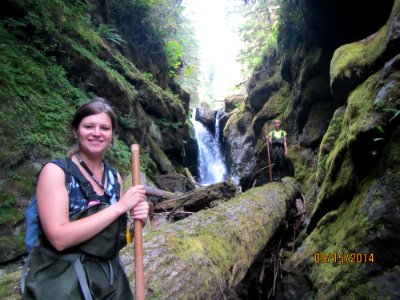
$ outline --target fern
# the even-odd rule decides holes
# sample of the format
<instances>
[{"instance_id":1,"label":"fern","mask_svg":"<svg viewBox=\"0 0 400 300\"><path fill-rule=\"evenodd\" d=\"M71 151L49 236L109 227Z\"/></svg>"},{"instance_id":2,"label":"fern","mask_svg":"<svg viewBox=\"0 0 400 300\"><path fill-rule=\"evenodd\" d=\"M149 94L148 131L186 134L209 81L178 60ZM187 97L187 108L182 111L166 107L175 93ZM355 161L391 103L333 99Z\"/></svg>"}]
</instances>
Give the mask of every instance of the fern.
<instances>
[{"instance_id":1,"label":"fern","mask_svg":"<svg viewBox=\"0 0 400 300\"><path fill-rule=\"evenodd\" d=\"M110 25L104 24L100 24L98 31L99 35L104 39L114 44L119 46L123 44L126 44L126 41L122 38L120 34L118 34L118 30L114 27Z\"/></svg>"}]
</instances>

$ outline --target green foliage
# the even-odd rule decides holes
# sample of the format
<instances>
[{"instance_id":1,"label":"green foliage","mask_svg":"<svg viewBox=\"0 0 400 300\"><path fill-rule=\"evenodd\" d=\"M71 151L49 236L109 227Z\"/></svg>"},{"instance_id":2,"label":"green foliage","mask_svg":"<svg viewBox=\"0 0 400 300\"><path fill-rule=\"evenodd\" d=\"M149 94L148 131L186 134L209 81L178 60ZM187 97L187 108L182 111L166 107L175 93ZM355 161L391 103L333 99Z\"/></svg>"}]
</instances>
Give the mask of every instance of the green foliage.
<instances>
[{"instance_id":1,"label":"green foliage","mask_svg":"<svg viewBox=\"0 0 400 300\"><path fill-rule=\"evenodd\" d=\"M105 157L108 162L120 172L121 176L125 176L129 174L130 173L131 165L131 156L129 147L126 144L119 140L118 136L114 136L114 145L107 150Z\"/></svg>"},{"instance_id":2,"label":"green foliage","mask_svg":"<svg viewBox=\"0 0 400 300\"><path fill-rule=\"evenodd\" d=\"M176 39L182 44L184 52L181 58L183 65L183 73L182 71L178 73L178 77L176 79L177 83L181 85L183 89L187 91L191 96L191 104L200 103L198 92L199 92L199 84L201 71L200 66L201 66L200 59L200 54L199 45L194 32L195 32L194 27L191 21L182 17L182 21L178 24L180 24Z\"/></svg>"},{"instance_id":3,"label":"green foliage","mask_svg":"<svg viewBox=\"0 0 400 300\"><path fill-rule=\"evenodd\" d=\"M384 112L389 113L391 116L389 120L389 122L391 122L395 120L400 114L400 108L399 110L396 106L395 108L396 102L396 98L394 97L389 97L387 100L383 99L378 100L377 105L378 109L379 109Z\"/></svg>"},{"instance_id":4,"label":"green foliage","mask_svg":"<svg viewBox=\"0 0 400 300\"><path fill-rule=\"evenodd\" d=\"M30 164L24 164L24 165L10 172L9 172L7 180L5 185L12 191L16 192L21 195L26 197L30 197L34 194L35 190L35 179L37 175L37 170Z\"/></svg>"},{"instance_id":5,"label":"green foliage","mask_svg":"<svg viewBox=\"0 0 400 300\"><path fill-rule=\"evenodd\" d=\"M245 103L243 102L238 102L240 103L236 103L235 106L235 107L238 111L239 112L244 112L245 108Z\"/></svg>"},{"instance_id":6,"label":"green foliage","mask_svg":"<svg viewBox=\"0 0 400 300\"><path fill-rule=\"evenodd\" d=\"M0 24L0 37L3 42L0 45L0 71L1 83L0 87L1 113L3 117L0 121L3 133L2 139L9 141L0 146L1 150L12 156L14 152L16 156L24 155L35 156L40 154L49 157L57 153L63 153L65 149L61 145L65 145L68 137L69 126L68 122L71 118L73 111L73 105L85 97L83 93L71 85L66 77L65 70L56 64L54 60L45 56L35 48L22 44L6 31L4 27ZM1 165L10 159L6 156L0 161Z\"/></svg>"},{"instance_id":7,"label":"green foliage","mask_svg":"<svg viewBox=\"0 0 400 300\"><path fill-rule=\"evenodd\" d=\"M98 29L99 35L103 38L116 45L119 45L126 44L126 42L121 36L118 32L118 30L113 26L105 24L100 24L99 28Z\"/></svg>"},{"instance_id":8,"label":"green foliage","mask_svg":"<svg viewBox=\"0 0 400 300\"><path fill-rule=\"evenodd\" d=\"M248 74L254 70L261 62L264 54L268 52L269 49L277 47L278 25L278 10L279 6L277 0L270 0L268 1L256 1L249 3L243 7L243 15L244 21L239 30L240 36L244 44L244 48L240 51L238 60L242 65L244 74Z\"/></svg>"},{"instance_id":9,"label":"green foliage","mask_svg":"<svg viewBox=\"0 0 400 300\"><path fill-rule=\"evenodd\" d=\"M133 130L135 127L136 129L136 124L135 120L131 117L126 116L121 114L122 113L117 113L117 117L119 125L126 129L131 130Z\"/></svg>"},{"instance_id":10,"label":"green foliage","mask_svg":"<svg viewBox=\"0 0 400 300\"><path fill-rule=\"evenodd\" d=\"M168 41L165 47L165 51L167 56L167 60L169 68L169 74L172 78L177 76L177 72L180 67L182 64L180 60L181 56L184 54L182 45L178 42L176 41Z\"/></svg>"},{"instance_id":11,"label":"green foliage","mask_svg":"<svg viewBox=\"0 0 400 300\"><path fill-rule=\"evenodd\" d=\"M76 28L81 24L90 24L87 12L91 9L89 2L84 1L74 2L72 6L68 1L58 0L49 1L47 0L17 0L12 3L26 13L18 20L9 21L8 24L15 28L18 27L26 27L34 31L24 37L31 38L37 47L42 47L46 50L50 50L58 46L57 39L61 32L73 31Z\"/></svg>"},{"instance_id":12,"label":"green foliage","mask_svg":"<svg viewBox=\"0 0 400 300\"><path fill-rule=\"evenodd\" d=\"M15 197L9 193L3 190L0 190L0 199L1 197L0 206L0 225L6 224L11 221L20 219L21 214L18 210L14 208L16 201Z\"/></svg>"},{"instance_id":13,"label":"green foliage","mask_svg":"<svg viewBox=\"0 0 400 300\"><path fill-rule=\"evenodd\" d=\"M105 72L108 77L110 81L114 81L123 88L125 92L129 93L130 97L133 99L135 99L137 95L137 92L134 86L119 72L114 68L108 62L101 59L95 55L87 48L71 39L65 37L66 42L68 42L74 50L84 57L91 61L94 67L96 67ZM124 67L126 66L121 66Z\"/></svg>"},{"instance_id":14,"label":"green foliage","mask_svg":"<svg viewBox=\"0 0 400 300\"><path fill-rule=\"evenodd\" d=\"M148 176L151 176L157 169L157 168L156 164L150 156L148 152L144 149L142 149L140 155L140 168L141 172L142 172Z\"/></svg>"},{"instance_id":15,"label":"green foliage","mask_svg":"<svg viewBox=\"0 0 400 300\"><path fill-rule=\"evenodd\" d=\"M143 74L145 78L154 83L155 82L154 75L152 73L148 72L144 72Z\"/></svg>"},{"instance_id":16,"label":"green foliage","mask_svg":"<svg viewBox=\"0 0 400 300\"><path fill-rule=\"evenodd\" d=\"M114 139L114 145L107 150L106 155L106 160L119 171L122 177L128 176L131 172L131 153L129 147L116 136ZM145 149L140 149L140 168L142 172L149 176L153 174L157 169L155 162L151 158L149 154Z\"/></svg>"},{"instance_id":17,"label":"green foliage","mask_svg":"<svg viewBox=\"0 0 400 300\"><path fill-rule=\"evenodd\" d=\"M158 119L155 121L156 123L162 131L170 128L175 129L179 129L177 128L181 127L181 123L177 122L172 122L166 119L162 118L163 119Z\"/></svg>"}]
</instances>

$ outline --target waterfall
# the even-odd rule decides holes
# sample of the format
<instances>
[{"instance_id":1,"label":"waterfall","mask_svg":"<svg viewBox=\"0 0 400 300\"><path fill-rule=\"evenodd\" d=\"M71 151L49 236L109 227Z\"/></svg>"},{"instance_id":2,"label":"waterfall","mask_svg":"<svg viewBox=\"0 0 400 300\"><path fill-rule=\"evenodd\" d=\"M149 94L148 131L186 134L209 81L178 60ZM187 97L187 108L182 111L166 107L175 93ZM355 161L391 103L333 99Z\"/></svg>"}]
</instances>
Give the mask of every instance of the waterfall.
<instances>
[{"instance_id":1,"label":"waterfall","mask_svg":"<svg viewBox=\"0 0 400 300\"><path fill-rule=\"evenodd\" d=\"M205 126L201 123L195 120L196 112L196 108L194 108L192 116L191 121L194 127L195 136L198 146L198 166L199 176L198 183L206 185L224 181L227 173L220 147L217 137L220 133L211 134Z\"/></svg>"},{"instance_id":2,"label":"waterfall","mask_svg":"<svg viewBox=\"0 0 400 300\"><path fill-rule=\"evenodd\" d=\"M218 110L216 115L215 130L215 140L219 145L220 143L220 119L223 113L223 111L222 110Z\"/></svg>"}]
</instances>

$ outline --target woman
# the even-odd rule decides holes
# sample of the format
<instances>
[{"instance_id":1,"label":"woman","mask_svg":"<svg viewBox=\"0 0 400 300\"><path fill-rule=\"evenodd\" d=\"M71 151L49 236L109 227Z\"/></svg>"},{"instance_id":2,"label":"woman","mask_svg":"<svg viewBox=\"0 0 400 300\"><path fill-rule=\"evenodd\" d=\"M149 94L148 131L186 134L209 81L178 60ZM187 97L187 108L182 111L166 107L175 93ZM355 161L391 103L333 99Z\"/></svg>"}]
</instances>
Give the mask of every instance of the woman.
<instances>
[{"instance_id":1,"label":"woman","mask_svg":"<svg viewBox=\"0 0 400 300\"><path fill-rule=\"evenodd\" d=\"M42 245L33 253L30 269L26 279L27 284L22 298L27 299L133 299L127 278L119 262L118 251L126 243L120 243L126 223L126 213L130 211L132 219L140 219L145 225L148 215L149 207L145 199L145 189L140 185L129 188L124 194L121 176L103 161L104 153L113 141L116 125L116 116L109 104L103 98L96 98L78 108L72 123L72 132L77 143L76 150L70 154L71 169L80 176L70 175L66 171L68 162L63 164L60 160L46 164L41 171L38 181L36 194L39 217L44 234ZM87 183L92 192L89 197L83 181ZM92 206L98 210L94 215L86 212L92 210ZM82 212L86 213L85 217L75 217ZM111 204L100 206L101 202Z\"/></svg>"},{"instance_id":2,"label":"woman","mask_svg":"<svg viewBox=\"0 0 400 300\"><path fill-rule=\"evenodd\" d=\"M270 131L267 137L268 142L271 146L271 157L273 165L273 181L281 181L282 172L284 167L285 159L287 157L288 153L287 139L287 135L286 131L282 130L281 127L282 123L279 119L273 120L274 129Z\"/></svg>"}]
</instances>

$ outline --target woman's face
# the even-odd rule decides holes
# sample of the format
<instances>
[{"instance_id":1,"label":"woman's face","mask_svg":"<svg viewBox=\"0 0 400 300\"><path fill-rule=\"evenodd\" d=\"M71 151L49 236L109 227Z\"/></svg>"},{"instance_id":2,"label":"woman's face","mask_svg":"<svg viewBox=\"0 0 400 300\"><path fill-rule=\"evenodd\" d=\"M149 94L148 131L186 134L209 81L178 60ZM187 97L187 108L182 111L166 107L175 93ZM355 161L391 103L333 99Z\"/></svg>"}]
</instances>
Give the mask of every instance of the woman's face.
<instances>
[{"instance_id":1,"label":"woman's face","mask_svg":"<svg viewBox=\"0 0 400 300\"><path fill-rule=\"evenodd\" d=\"M274 128L277 130L279 130L281 126L281 123L278 121L276 121L272 124L274 124Z\"/></svg>"},{"instance_id":2,"label":"woman's face","mask_svg":"<svg viewBox=\"0 0 400 300\"><path fill-rule=\"evenodd\" d=\"M77 139L80 151L89 154L102 154L108 147L111 144L113 136L113 131L111 119L106 113L102 112L103 113L94 114L86 117L82 119L79 125L78 129L73 132Z\"/></svg>"}]
</instances>

